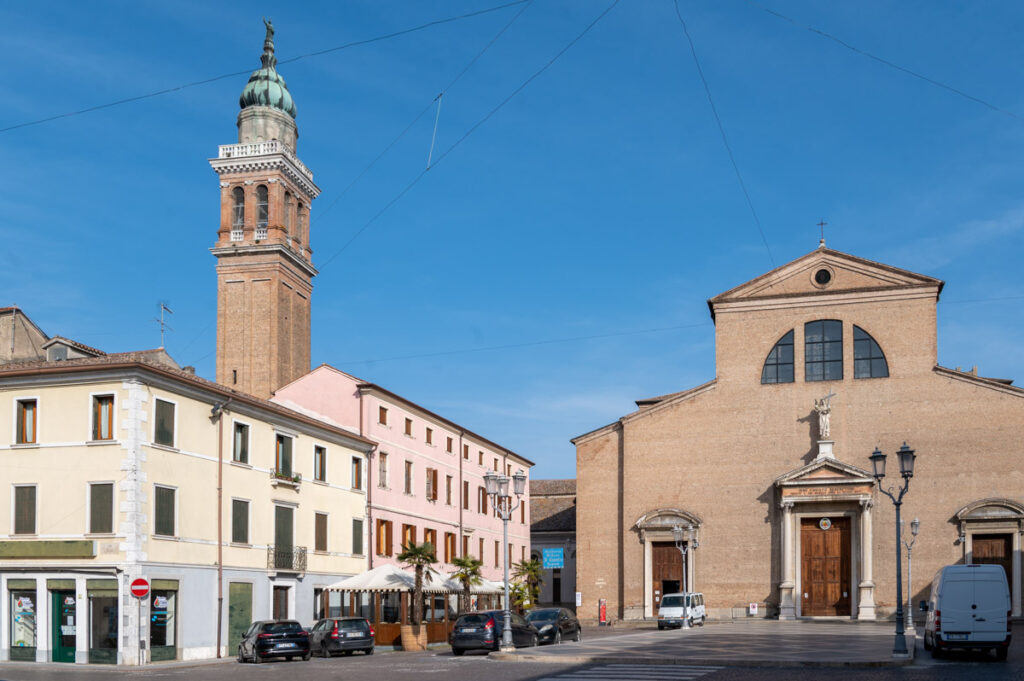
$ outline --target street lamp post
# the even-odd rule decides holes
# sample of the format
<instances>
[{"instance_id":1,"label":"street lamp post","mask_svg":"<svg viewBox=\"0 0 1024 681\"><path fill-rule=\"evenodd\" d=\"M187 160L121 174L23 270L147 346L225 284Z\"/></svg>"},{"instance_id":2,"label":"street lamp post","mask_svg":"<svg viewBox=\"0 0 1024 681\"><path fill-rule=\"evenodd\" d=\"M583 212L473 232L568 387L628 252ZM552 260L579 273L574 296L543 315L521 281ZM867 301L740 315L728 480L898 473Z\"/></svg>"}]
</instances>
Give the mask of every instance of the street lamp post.
<instances>
[{"instance_id":1,"label":"street lamp post","mask_svg":"<svg viewBox=\"0 0 1024 681\"><path fill-rule=\"evenodd\" d=\"M914 463L916 456L914 451L904 443L897 452L899 459L900 473L904 481L902 488L894 496L893 489L884 489L880 483L885 476L886 455L876 448L870 457L873 468L873 475L878 483L879 490L891 499L895 505L896 521L896 584L897 588L896 601L897 605L896 618L896 628L893 652L893 657L903 657L908 656L905 633L902 591L901 556L901 520L900 516L902 500L909 486L909 480L913 475Z\"/></svg>"},{"instance_id":2,"label":"street lamp post","mask_svg":"<svg viewBox=\"0 0 1024 681\"><path fill-rule=\"evenodd\" d=\"M907 585L906 612L906 629L908 633L916 636L913 620L912 597L913 597L912 584L912 549L920 528L920 522L917 517L910 523L911 529L911 537L909 541L904 538L903 543L907 551L908 574ZM902 520L901 518L901 530L903 529Z\"/></svg>"},{"instance_id":3,"label":"street lamp post","mask_svg":"<svg viewBox=\"0 0 1024 681\"><path fill-rule=\"evenodd\" d=\"M504 652L513 652L515 649L512 636L511 625L509 572L508 524L512 514L521 503L521 498L525 491L526 476L521 469L510 479L514 482L513 489L516 499L514 505L512 497L509 493L509 476L489 472L484 476L486 488L486 492L491 499L494 508L503 521L504 589L504 620L500 650Z\"/></svg>"},{"instance_id":4,"label":"street lamp post","mask_svg":"<svg viewBox=\"0 0 1024 681\"><path fill-rule=\"evenodd\" d=\"M696 533L692 524L688 524L686 528L679 526L674 526L672 530L676 548L680 551L682 564L682 591L684 595L684 609L686 605L688 587L686 575L687 571L687 554L691 548L695 549L699 546L696 540ZM685 616L688 613L684 610L684 616L682 626L683 630L690 628L689 622L689 618Z\"/></svg>"}]
</instances>

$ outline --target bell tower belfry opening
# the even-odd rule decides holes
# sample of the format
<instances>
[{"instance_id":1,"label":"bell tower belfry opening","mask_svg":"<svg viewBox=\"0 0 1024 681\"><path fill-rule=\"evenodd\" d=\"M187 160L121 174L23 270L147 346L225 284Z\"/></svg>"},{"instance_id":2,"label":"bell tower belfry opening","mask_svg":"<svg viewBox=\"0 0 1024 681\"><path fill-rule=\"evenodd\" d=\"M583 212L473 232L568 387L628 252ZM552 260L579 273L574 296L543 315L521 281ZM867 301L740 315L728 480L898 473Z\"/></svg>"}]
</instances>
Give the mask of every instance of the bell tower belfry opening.
<instances>
[{"instance_id":1,"label":"bell tower belfry opening","mask_svg":"<svg viewBox=\"0 0 1024 681\"><path fill-rule=\"evenodd\" d=\"M296 107L283 78L276 72L272 24L265 19L266 33L260 68L252 74L239 99L238 144L222 145L210 163L220 180L221 212L216 244L210 251L217 257L218 300L216 382L262 398L269 398L276 389L307 373L310 367L310 302L313 278L317 273L312 263L309 236L310 203L320 194L310 170L296 156Z\"/></svg>"}]
</instances>

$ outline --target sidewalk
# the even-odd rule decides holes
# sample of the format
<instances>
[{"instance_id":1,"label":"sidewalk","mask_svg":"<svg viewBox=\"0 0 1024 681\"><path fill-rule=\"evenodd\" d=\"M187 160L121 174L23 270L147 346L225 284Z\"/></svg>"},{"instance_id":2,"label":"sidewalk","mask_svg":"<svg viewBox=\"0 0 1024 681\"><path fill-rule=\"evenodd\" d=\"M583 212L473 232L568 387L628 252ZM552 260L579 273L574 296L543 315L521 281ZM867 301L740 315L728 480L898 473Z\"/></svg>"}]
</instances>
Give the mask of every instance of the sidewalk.
<instances>
[{"instance_id":1,"label":"sidewalk","mask_svg":"<svg viewBox=\"0 0 1024 681\"><path fill-rule=\"evenodd\" d=\"M740 666L872 667L902 666L913 663L914 639L908 636L907 645L912 657L905 659L893 659L894 624L890 622L867 623L851 626L844 622L812 621L737 620L714 623L688 630L650 630L628 629L589 637L585 628L582 642L518 650L514 653L492 653L491 657L499 660L584 664L628 661L632 664L721 665Z\"/></svg>"}]
</instances>

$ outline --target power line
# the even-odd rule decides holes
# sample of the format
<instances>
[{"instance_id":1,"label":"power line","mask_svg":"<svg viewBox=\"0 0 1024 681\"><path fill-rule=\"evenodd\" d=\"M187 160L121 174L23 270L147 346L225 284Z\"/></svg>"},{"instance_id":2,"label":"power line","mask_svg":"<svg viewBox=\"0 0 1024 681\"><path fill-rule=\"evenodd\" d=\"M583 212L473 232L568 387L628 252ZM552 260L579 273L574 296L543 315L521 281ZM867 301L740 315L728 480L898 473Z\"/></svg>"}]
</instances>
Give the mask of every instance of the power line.
<instances>
[{"instance_id":1,"label":"power line","mask_svg":"<svg viewBox=\"0 0 1024 681\"><path fill-rule=\"evenodd\" d=\"M772 269L775 269L774 259L760 220L745 183L728 140L723 124L715 106L707 80L701 66L696 52L694 43L679 9L678 0L674 4L677 17L682 27L690 47L694 62L720 133L725 148L757 228L768 254Z\"/></svg>"},{"instance_id":2,"label":"power line","mask_svg":"<svg viewBox=\"0 0 1024 681\"><path fill-rule=\"evenodd\" d=\"M557 344L599 339L628 336L709 326L710 322L701 323L600 334L533 341L476 348L467 348L429 353L389 357L385 358L355 361L341 361L341 365L362 364L412 359L416 359L465 354Z\"/></svg>"},{"instance_id":3,"label":"power line","mask_svg":"<svg viewBox=\"0 0 1024 681\"><path fill-rule=\"evenodd\" d=\"M495 36L480 50L448 85L441 90L440 94L423 108L401 132L351 181L343 189L311 222L311 227L315 224L341 200L376 164L383 157L399 142L432 107L435 101L437 101L460 80L465 73L472 67L525 11L529 7L533 0L522 0L525 4L521 10L513 16L511 20L501 28Z\"/></svg>"},{"instance_id":4,"label":"power line","mask_svg":"<svg viewBox=\"0 0 1024 681\"><path fill-rule=\"evenodd\" d=\"M221 80L251 73L253 69L245 69L179 85L78 110L55 115L6 127L0 129L0 133L93 112L190 88L215 82ZM504 4L472 12L433 21L406 29L375 37L352 42L278 61L278 65L295 62L309 57L318 56L354 47L381 41L419 31L439 25L498 11L517 5L530 2L532 0L514 0Z\"/></svg>"},{"instance_id":5,"label":"power line","mask_svg":"<svg viewBox=\"0 0 1024 681\"><path fill-rule=\"evenodd\" d=\"M440 155L436 159L431 167L422 170L399 192L357 230L341 248L319 265L320 272L344 251L367 229L392 206L396 203L422 179L429 171L437 166L453 151L474 132L485 123L511 100L551 66L566 52L581 39L612 9L618 4L620 0L615 0L606 8L575 37L543 66L524 81L510 94L466 131L459 139Z\"/></svg>"},{"instance_id":6,"label":"power line","mask_svg":"<svg viewBox=\"0 0 1024 681\"><path fill-rule=\"evenodd\" d=\"M917 72L859 48L831 34L812 26L799 24L796 20L751 0L745 0L746 3L769 14L807 31L829 40L859 55L877 62L981 105L991 110L1019 120L1024 120L1024 117L957 88Z\"/></svg>"}]
</instances>

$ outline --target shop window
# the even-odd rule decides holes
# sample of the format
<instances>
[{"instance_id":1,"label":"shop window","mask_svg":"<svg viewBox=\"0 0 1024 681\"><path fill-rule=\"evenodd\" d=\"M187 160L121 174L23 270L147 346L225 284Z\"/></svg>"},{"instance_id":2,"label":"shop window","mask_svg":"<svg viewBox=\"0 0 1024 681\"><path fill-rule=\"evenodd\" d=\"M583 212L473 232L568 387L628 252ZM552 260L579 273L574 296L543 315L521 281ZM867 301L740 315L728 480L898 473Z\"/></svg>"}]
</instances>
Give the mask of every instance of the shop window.
<instances>
[{"instance_id":1,"label":"shop window","mask_svg":"<svg viewBox=\"0 0 1024 681\"><path fill-rule=\"evenodd\" d=\"M87 581L89 628L89 644L88 659L89 663L110 664L117 664L118 634L118 588L116 579L96 579Z\"/></svg>"},{"instance_id":2,"label":"shop window","mask_svg":"<svg viewBox=\"0 0 1024 681\"><path fill-rule=\"evenodd\" d=\"M249 513L250 504L249 500L232 499L232 543L243 544L249 544Z\"/></svg>"},{"instance_id":3,"label":"shop window","mask_svg":"<svg viewBox=\"0 0 1024 681\"><path fill-rule=\"evenodd\" d=\"M167 487L155 486L154 495L155 499L154 528L154 533L161 536L174 537L176 530L176 502L176 489Z\"/></svg>"},{"instance_id":4,"label":"shop window","mask_svg":"<svg viewBox=\"0 0 1024 681\"><path fill-rule=\"evenodd\" d=\"M352 518L352 555L359 556L363 555L363 520L359 518Z\"/></svg>"},{"instance_id":5,"label":"shop window","mask_svg":"<svg viewBox=\"0 0 1024 681\"><path fill-rule=\"evenodd\" d=\"M16 485L14 489L14 524L13 533L17 535L21 534L36 535L36 485Z\"/></svg>"},{"instance_id":6,"label":"shop window","mask_svg":"<svg viewBox=\"0 0 1024 681\"><path fill-rule=\"evenodd\" d=\"M842 380L843 376L842 349L843 340L842 323L837 320L818 320L805 324L805 381L819 381Z\"/></svg>"},{"instance_id":7,"label":"shop window","mask_svg":"<svg viewBox=\"0 0 1024 681\"><path fill-rule=\"evenodd\" d=\"M89 532L95 534L106 534L113 533L113 483L90 483L89 488Z\"/></svg>"},{"instance_id":8,"label":"shop window","mask_svg":"<svg viewBox=\"0 0 1024 681\"><path fill-rule=\"evenodd\" d=\"M880 347L873 337L858 326L854 325L854 379L889 377L887 363L885 356Z\"/></svg>"},{"instance_id":9,"label":"shop window","mask_svg":"<svg viewBox=\"0 0 1024 681\"><path fill-rule=\"evenodd\" d=\"M233 430L233 460L240 463L247 464L249 460L249 439L250 427L246 424L235 422Z\"/></svg>"},{"instance_id":10,"label":"shop window","mask_svg":"<svg viewBox=\"0 0 1024 681\"><path fill-rule=\"evenodd\" d=\"M93 397L93 409L92 440L96 441L109 440L113 439L113 429L114 395L101 395Z\"/></svg>"},{"instance_id":11,"label":"shop window","mask_svg":"<svg viewBox=\"0 0 1024 681\"><path fill-rule=\"evenodd\" d=\"M151 661L158 661L173 660L177 658L177 619L176 614L177 598L177 589L172 590L164 588L160 589L154 588L151 594L150 635ZM153 580L155 585L161 580Z\"/></svg>"},{"instance_id":12,"label":"shop window","mask_svg":"<svg viewBox=\"0 0 1024 681\"><path fill-rule=\"evenodd\" d=\"M37 440L37 400L33 399L17 400L17 413L16 436L15 442L18 444L34 444Z\"/></svg>"},{"instance_id":13,"label":"shop window","mask_svg":"<svg viewBox=\"0 0 1024 681\"><path fill-rule=\"evenodd\" d=\"M764 363L761 380L761 384L794 383L794 331L791 329L777 342L768 355Z\"/></svg>"},{"instance_id":14,"label":"shop window","mask_svg":"<svg viewBox=\"0 0 1024 681\"><path fill-rule=\"evenodd\" d=\"M10 660L15 661L35 661L37 642L36 619L37 607L36 592L33 584L30 589L16 588L11 583L26 582L26 586L31 585L31 580L19 580L9 579L8 584L10 599L8 631L10 632Z\"/></svg>"},{"instance_id":15,"label":"shop window","mask_svg":"<svg viewBox=\"0 0 1024 681\"><path fill-rule=\"evenodd\" d=\"M154 431L153 440L155 444L171 447L175 447L175 404L171 402L159 399L156 399L154 409Z\"/></svg>"}]
</instances>

